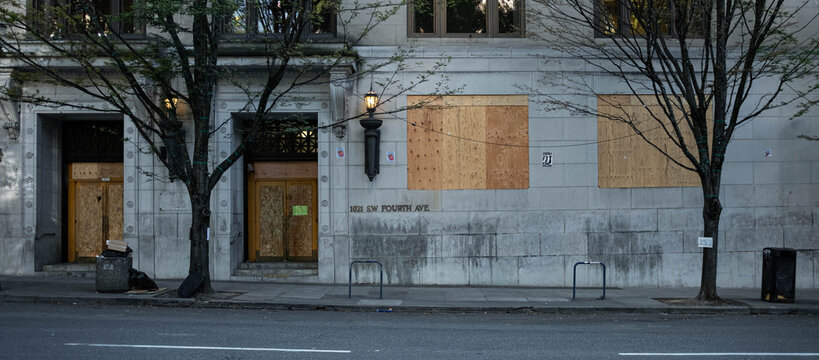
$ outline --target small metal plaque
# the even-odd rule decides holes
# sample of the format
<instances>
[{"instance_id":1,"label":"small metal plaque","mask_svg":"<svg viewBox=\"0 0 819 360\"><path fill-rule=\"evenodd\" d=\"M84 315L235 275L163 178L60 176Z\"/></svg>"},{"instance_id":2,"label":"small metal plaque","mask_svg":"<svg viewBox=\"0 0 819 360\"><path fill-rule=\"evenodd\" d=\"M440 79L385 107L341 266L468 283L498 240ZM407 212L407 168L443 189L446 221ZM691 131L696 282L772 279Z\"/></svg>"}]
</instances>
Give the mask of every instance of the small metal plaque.
<instances>
[{"instance_id":1,"label":"small metal plaque","mask_svg":"<svg viewBox=\"0 0 819 360\"><path fill-rule=\"evenodd\" d=\"M553 157L551 152L543 152L542 162L542 166L545 167L552 167Z\"/></svg>"},{"instance_id":2,"label":"small metal plaque","mask_svg":"<svg viewBox=\"0 0 819 360\"><path fill-rule=\"evenodd\" d=\"M713 238L709 237L698 237L698 247L703 248L712 248L713 246Z\"/></svg>"}]
</instances>

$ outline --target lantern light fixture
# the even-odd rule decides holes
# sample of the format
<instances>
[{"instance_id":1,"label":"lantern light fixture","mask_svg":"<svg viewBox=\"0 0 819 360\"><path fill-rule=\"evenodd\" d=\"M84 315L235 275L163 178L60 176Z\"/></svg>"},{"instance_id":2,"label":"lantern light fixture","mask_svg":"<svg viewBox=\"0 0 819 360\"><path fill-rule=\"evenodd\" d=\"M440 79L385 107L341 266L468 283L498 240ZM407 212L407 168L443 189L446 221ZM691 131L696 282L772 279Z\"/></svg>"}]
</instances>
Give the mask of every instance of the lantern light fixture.
<instances>
[{"instance_id":1,"label":"lantern light fixture","mask_svg":"<svg viewBox=\"0 0 819 360\"><path fill-rule=\"evenodd\" d=\"M370 116L372 116L376 108L379 104L379 99L376 93L371 89L365 94L364 98L365 106Z\"/></svg>"},{"instance_id":2,"label":"lantern light fixture","mask_svg":"<svg viewBox=\"0 0 819 360\"><path fill-rule=\"evenodd\" d=\"M178 104L179 98L168 97L163 99L162 102L167 112L167 119L160 121L160 126L164 131L162 138L164 145L160 149L160 156L167 161L169 173L168 172L169 179L172 183L176 179L184 179L185 175L184 170L185 159L183 158L185 143L185 131L183 128L183 122L177 119L176 109Z\"/></svg>"},{"instance_id":3,"label":"lantern light fixture","mask_svg":"<svg viewBox=\"0 0 819 360\"><path fill-rule=\"evenodd\" d=\"M365 129L364 133L365 141L365 173L371 182L374 178L379 172L380 131L379 128L382 124L382 120L378 119L373 116L375 110L378 105L378 96L371 89L364 97L365 106L369 114L368 118L361 119L358 123Z\"/></svg>"}]
</instances>

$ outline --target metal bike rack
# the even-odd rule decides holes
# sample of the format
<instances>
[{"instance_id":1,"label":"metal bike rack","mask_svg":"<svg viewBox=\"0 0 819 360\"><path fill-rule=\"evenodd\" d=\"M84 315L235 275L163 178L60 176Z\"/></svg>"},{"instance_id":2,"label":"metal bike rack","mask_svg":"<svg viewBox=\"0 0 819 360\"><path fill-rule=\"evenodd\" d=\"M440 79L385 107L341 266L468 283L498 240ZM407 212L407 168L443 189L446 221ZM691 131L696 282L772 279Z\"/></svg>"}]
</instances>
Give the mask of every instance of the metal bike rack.
<instances>
[{"instance_id":1,"label":"metal bike rack","mask_svg":"<svg viewBox=\"0 0 819 360\"><path fill-rule=\"evenodd\" d=\"M352 273L353 264L362 263L375 263L379 265L380 271L380 281L379 285L380 289L379 298L383 300L383 265L381 261L377 260L356 260L351 262L349 267L348 282L348 298L351 298Z\"/></svg>"},{"instance_id":2,"label":"metal bike rack","mask_svg":"<svg viewBox=\"0 0 819 360\"><path fill-rule=\"evenodd\" d=\"M573 275L573 293L572 300L575 300L576 288L576 272L577 266L583 264L596 265L598 264L602 266L603 270L603 277L602 296L597 299L605 300L606 296L605 297L606 289L606 267L604 263L600 262L578 262L574 264Z\"/></svg>"}]
</instances>

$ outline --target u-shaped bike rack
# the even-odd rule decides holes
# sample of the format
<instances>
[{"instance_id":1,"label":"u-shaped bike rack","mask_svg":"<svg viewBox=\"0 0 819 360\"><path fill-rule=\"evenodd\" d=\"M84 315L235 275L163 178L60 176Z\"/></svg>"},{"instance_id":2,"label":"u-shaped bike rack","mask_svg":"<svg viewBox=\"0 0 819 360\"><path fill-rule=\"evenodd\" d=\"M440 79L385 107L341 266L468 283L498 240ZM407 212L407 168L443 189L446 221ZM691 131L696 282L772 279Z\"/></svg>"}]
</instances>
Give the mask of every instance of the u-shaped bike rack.
<instances>
[{"instance_id":1,"label":"u-shaped bike rack","mask_svg":"<svg viewBox=\"0 0 819 360\"><path fill-rule=\"evenodd\" d=\"M380 271L380 284L379 282L380 289L379 298L383 300L383 265L381 261L377 260L356 260L351 262L349 267L348 282L348 298L352 298L351 297L352 271L353 265L359 263L375 263L379 265Z\"/></svg>"},{"instance_id":2,"label":"u-shaped bike rack","mask_svg":"<svg viewBox=\"0 0 819 360\"><path fill-rule=\"evenodd\" d=\"M576 274L577 266L582 264L597 265L601 265L603 269L603 277L602 296L597 299L605 300L606 296L606 267L604 263L600 262L578 262L574 264L573 277L573 293L572 300L575 300L576 288Z\"/></svg>"}]
</instances>

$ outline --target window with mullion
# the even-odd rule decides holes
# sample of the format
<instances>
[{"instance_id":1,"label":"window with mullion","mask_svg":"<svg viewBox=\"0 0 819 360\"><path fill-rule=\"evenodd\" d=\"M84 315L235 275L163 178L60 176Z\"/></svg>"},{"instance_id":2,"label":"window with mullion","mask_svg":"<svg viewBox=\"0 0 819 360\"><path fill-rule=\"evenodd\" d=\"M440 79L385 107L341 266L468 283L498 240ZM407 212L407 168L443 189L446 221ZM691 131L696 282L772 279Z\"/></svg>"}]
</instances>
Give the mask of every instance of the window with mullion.
<instances>
[{"instance_id":1,"label":"window with mullion","mask_svg":"<svg viewBox=\"0 0 819 360\"><path fill-rule=\"evenodd\" d=\"M596 25L595 30L595 37L605 37L618 34L627 35L644 36L648 34L670 35L675 36L682 33L686 34L688 38L701 38L705 27L703 21L707 21L705 6L708 6L709 2L700 0L595 0L594 16Z\"/></svg>"},{"instance_id":2,"label":"window with mullion","mask_svg":"<svg viewBox=\"0 0 819 360\"><path fill-rule=\"evenodd\" d=\"M420 37L520 37L523 33L522 0L415 0L410 4L409 19L409 31L411 36Z\"/></svg>"},{"instance_id":3,"label":"window with mullion","mask_svg":"<svg viewBox=\"0 0 819 360\"><path fill-rule=\"evenodd\" d=\"M33 20L42 31L50 33L52 38L59 38L88 31L93 27L99 26L103 28L101 32L115 32L126 37L137 37L144 36L145 32L144 25L137 21L134 6L134 0L36 0L32 2L33 12ZM102 21L98 25L90 23L96 16Z\"/></svg>"},{"instance_id":4,"label":"window with mullion","mask_svg":"<svg viewBox=\"0 0 819 360\"><path fill-rule=\"evenodd\" d=\"M239 0L237 5L232 15L226 18L225 31L228 34L253 36L258 35L272 35L288 33L297 30L303 26L302 34L306 36L325 35L334 35L336 31L336 17L335 9L338 2L331 0Z\"/></svg>"}]
</instances>

